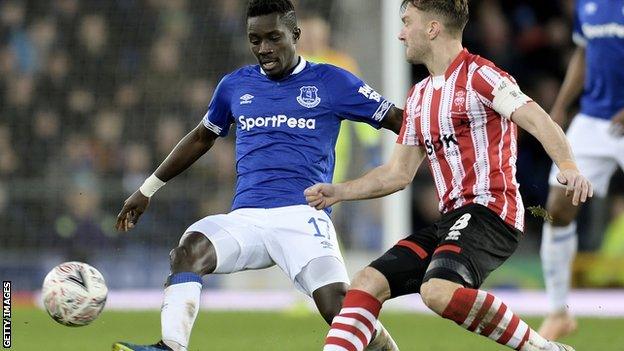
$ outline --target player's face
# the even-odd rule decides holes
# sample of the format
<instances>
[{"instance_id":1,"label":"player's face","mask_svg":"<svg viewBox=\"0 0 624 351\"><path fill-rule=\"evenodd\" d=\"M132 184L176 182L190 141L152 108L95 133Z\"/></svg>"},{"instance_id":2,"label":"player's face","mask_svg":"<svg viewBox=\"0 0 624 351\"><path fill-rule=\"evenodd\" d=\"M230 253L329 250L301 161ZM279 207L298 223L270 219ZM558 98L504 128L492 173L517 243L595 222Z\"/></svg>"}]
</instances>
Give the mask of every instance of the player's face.
<instances>
[{"instance_id":1,"label":"player's face","mask_svg":"<svg viewBox=\"0 0 624 351\"><path fill-rule=\"evenodd\" d=\"M424 58L428 53L430 49L430 41L427 31L428 19L425 13L417 9L413 5L408 4L401 17L403 22L403 26L399 34L399 40L401 40L406 47L406 57L407 61L413 64L419 64L424 63Z\"/></svg>"},{"instance_id":2,"label":"player's face","mask_svg":"<svg viewBox=\"0 0 624 351\"><path fill-rule=\"evenodd\" d=\"M264 72L271 78L275 79L284 77L297 63L295 45L299 35L298 29L294 32L281 22L280 15L276 13L267 15L249 18L247 24L247 29L250 46L252 52L257 59Z\"/></svg>"}]
</instances>

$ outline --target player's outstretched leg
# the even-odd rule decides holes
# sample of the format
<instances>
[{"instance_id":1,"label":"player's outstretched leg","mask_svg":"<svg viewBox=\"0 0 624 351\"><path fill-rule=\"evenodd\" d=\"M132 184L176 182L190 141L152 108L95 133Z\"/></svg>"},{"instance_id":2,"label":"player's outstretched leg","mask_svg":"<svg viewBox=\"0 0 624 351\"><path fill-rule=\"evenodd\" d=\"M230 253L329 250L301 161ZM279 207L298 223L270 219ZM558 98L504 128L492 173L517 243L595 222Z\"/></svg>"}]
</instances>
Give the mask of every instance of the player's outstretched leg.
<instances>
[{"instance_id":1,"label":"player's outstretched leg","mask_svg":"<svg viewBox=\"0 0 624 351\"><path fill-rule=\"evenodd\" d=\"M191 331L198 313L202 283L201 276L213 272L216 266L216 254L213 244L202 234L195 231L184 236L179 246L171 251L171 273L167 281L161 313L162 340L154 345L135 345L119 341L113 345L113 351L153 351L162 350L187 351Z\"/></svg>"},{"instance_id":2,"label":"player's outstretched leg","mask_svg":"<svg viewBox=\"0 0 624 351\"><path fill-rule=\"evenodd\" d=\"M570 287L571 268L577 249L577 236L575 219L578 210L565 195L564 189L559 187L551 187L547 208L553 219L552 223L546 222L543 228L541 250L540 250L547 296L549 303L550 312L539 329L539 333L550 340L555 340L565 336L575 331L577 326L576 322L573 317L569 314L567 304Z\"/></svg>"},{"instance_id":3,"label":"player's outstretched leg","mask_svg":"<svg viewBox=\"0 0 624 351\"><path fill-rule=\"evenodd\" d=\"M378 271L370 267L366 268L357 274L350 289L345 296L341 310L333 320L325 342L324 351L362 351L368 346L375 346L375 344L369 345L379 324L378 317L383 301L390 297L390 289L386 280ZM393 340L390 348L381 348L376 350L397 350L396 345ZM374 338L384 338L386 332L381 329Z\"/></svg>"},{"instance_id":4,"label":"player's outstretched leg","mask_svg":"<svg viewBox=\"0 0 624 351\"><path fill-rule=\"evenodd\" d=\"M569 351L574 349L569 346L549 341L540 335L510 310L502 301L491 294L481 290L466 288L459 284L442 279L432 278L421 286L421 295L425 304L432 310L441 316L455 322L462 327L474 333L480 334L512 349L523 351Z\"/></svg>"},{"instance_id":5,"label":"player's outstretched leg","mask_svg":"<svg viewBox=\"0 0 624 351\"><path fill-rule=\"evenodd\" d=\"M343 306L343 302L349 285L345 283L340 282L338 283L331 283L314 290L312 297L323 319L330 325L334 319L339 313ZM342 266L343 264L333 257L323 257L313 261L302 271L300 283L306 281L318 281L328 279L328 272L336 269L336 262ZM399 351L399 348L381 322L377 321L370 345L364 350L368 351ZM339 280L338 276L330 280Z\"/></svg>"}]
</instances>

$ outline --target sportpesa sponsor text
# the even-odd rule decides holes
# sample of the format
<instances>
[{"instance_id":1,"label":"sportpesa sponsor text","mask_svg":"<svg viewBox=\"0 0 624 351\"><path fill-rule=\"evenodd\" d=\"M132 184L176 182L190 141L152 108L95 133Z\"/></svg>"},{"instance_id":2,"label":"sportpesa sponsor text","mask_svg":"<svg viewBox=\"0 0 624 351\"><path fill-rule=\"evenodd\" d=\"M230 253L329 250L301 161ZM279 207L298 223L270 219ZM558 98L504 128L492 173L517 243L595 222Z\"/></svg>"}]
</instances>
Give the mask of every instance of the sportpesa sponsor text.
<instances>
[{"instance_id":1,"label":"sportpesa sponsor text","mask_svg":"<svg viewBox=\"0 0 624 351\"><path fill-rule=\"evenodd\" d=\"M305 118L295 118L280 114L266 117L246 117L242 115L237 118L243 131L249 131L256 127L263 127L278 128L284 125L290 128L309 129L316 129L316 119L312 118L307 119Z\"/></svg>"}]
</instances>

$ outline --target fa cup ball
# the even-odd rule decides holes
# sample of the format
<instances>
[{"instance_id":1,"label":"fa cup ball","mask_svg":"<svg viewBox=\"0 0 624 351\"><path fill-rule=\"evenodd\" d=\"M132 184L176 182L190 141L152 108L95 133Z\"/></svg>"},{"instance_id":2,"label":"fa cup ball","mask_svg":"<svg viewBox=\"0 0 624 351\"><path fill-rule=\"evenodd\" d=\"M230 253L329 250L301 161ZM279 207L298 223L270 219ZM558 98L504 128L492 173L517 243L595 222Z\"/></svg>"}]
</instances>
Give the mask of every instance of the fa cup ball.
<instances>
[{"instance_id":1,"label":"fa cup ball","mask_svg":"<svg viewBox=\"0 0 624 351\"><path fill-rule=\"evenodd\" d=\"M42 290L43 305L48 313L56 322L68 326L86 326L97 318L105 306L108 290L102 274L95 268L85 263L79 262L64 262L53 268L44 279Z\"/></svg>"}]
</instances>

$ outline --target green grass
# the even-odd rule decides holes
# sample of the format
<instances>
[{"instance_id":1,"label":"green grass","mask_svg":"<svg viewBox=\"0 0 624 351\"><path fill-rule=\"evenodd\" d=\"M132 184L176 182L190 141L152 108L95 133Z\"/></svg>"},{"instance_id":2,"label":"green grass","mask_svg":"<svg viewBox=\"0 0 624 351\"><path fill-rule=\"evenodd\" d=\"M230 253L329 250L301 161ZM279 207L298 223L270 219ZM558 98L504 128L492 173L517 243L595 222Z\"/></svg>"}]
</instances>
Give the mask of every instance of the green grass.
<instances>
[{"instance_id":1,"label":"green grass","mask_svg":"<svg viewBox=\"0 0 624 351\"><path fill-rule=\"evenodd\" d=\"M320 351L327 327L317 315L307 312L283 313L233 312L202 312L196 323L192 337L190 351L200 350L207 351L272 350ZM15 308L13 312L13 351L100 351L109 350L113 341L122 340L140 343L151 343L158 339L160 334L159 312L155 311L147 312L119 312L105 311L99 319L89 326L78 328L65 327L55 323L43 311L36 309ZM403 351L499 351L505 349L482 337L474 335L443 319L429 315L385 313L382 319ZM594 319L584 318L579 320L580 332L564 340L576 347L578 351L609 350L624 350L624 319ZM533 328L539 324L539 319L528 319Z\"/></svg>"}]
</instances>

